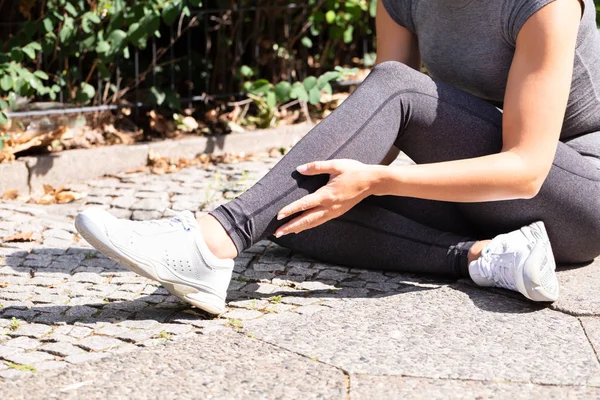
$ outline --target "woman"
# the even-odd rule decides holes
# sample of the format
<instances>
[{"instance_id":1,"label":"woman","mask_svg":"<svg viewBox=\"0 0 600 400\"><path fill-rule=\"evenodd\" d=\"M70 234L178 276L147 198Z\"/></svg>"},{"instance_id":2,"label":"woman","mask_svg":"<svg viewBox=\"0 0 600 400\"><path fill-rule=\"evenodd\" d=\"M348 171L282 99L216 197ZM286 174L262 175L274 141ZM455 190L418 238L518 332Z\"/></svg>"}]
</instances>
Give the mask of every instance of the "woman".
<instances>
[{"instance_id":1,"label":"woman","mask_svg":"<svg viewBox=\"0 0 600 400\"><path fill-rule=\"evenodd\" d=\"M210 313L222 313L234 257L257 241L267 237L286 247L332 263L358 267L441 274L456 277L471 277L476 284L516 290L533 301L556 301L559 291L554 262L575 263L590 261L600 254L600 87L600 45L593 0L507 0L499 1L445 0L380 0L377 16L378 64L365 81L342 105L295 146L263 179L241 196L196 221L190 212L181 213L169 221L137 222L119 220L98 209L88 209L76 218L77 229L94 247L141 274L162 283L172 293ZM418 165L387 166L399 149L405 151ZM433 78L420 73L421 59Z\"/></svg>"}]
</instances>

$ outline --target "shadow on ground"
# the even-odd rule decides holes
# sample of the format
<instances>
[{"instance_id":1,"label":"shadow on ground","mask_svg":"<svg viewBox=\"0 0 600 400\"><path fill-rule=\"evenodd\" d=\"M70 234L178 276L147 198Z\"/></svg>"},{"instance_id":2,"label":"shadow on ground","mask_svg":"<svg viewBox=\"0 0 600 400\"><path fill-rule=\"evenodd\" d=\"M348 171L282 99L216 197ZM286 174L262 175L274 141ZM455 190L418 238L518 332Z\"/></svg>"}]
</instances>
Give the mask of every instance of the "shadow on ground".
<instances>
[{"instance_id":1,"label":"shadow on ground","mask_svg":"<svg viewBox=\"0 0 600 400\"><path fill-rule=\"evenodd\" d=\"M5 282L0 297L5 306L0 311L0 317L11 318L52 325L103 322L116 323L126 320L152 320L163 323L179 319L211 319L215 317L203 313L170 294L156 283L136 275L91 249L71 248L67 250L49 248L36 250L31 254L18 250L5 256L6 266L1 269L0 283ZM268 302L274 299L285 304L299 306L332 300L397 296L413 292L424 292L448 286L468 294L474 305L483 310L496 313L530 313L545 309L547 305L527 301L519 294L500 289L484 289L478 288L469 280L455 280L432 276L369 270L350 269L321 263L292 253L276 245L270 245L272 249L261 254L243 254L241 258L247 260L236 266L233 280L228 293L228 301L233 310L246 300ZM504 296L480 296L483 290ZM472 296L473 288L477 288L478 296ZM568 266L569 270L582 266Z\"/></svg>"}]
</instances>

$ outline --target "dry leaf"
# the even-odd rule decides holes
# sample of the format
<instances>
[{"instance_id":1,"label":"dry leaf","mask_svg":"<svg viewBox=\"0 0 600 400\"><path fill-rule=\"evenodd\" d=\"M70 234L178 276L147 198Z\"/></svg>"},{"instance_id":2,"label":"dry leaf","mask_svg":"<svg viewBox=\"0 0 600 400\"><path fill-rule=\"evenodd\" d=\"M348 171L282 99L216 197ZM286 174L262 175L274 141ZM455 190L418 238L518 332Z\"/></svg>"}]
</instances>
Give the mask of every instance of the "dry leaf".
<instances>
[{"instance_id":1,"label":"dry leaf","mask_svg":"<svg viewBox=\"0 0 600 400\"><path fill-rule=\"evenodd\" d=\"M34 203L44 205L48 205L57 203L62 204L69 203L84 198L85 194L67 189L63 186L56 189L49 185L44 185L45 194Z\"/></svg>"},{"instance_id":2,"label":"dry leaf","mask_svg":"<svg viewBox=\"0 0 600 400\"><path fill-rule=\"evenodd\" d=\"M34 241L32 232L20 232L22 233L17 233L13 235L4 238L3 241L6 242L27 242Z\"/></svg>"},{"instance_id":3,"label":"dry leaf","mask_svg":"<svg viewBox=\"0 0 600 400\"><path fill-rule=\"evenodd\" d=\"M9 189L11 190L6 190L2 196L2 199L5 200L14 200L18 198L19 192L17 189Z\"/></svg>"},{"instance_id":4,"label":"dry leaf","mask_svg":"<svg viewBox=\"0 0 600 400\"><path fill-rule=\"evenodd\" d=\"M147 166L141 166L143 167L139 167L135 168L125 171L126 174L131 174L140 172L144 172L147 168Z\"/></svg>"},{"instance_id":5,"label":"dry leaf","mask_svg":"<svg viewBox=\"0 0 600 400\"><path fill-rule=\"evenodd\" d=\"M79 200L85 197L85 195L81 193L73 191L63 191L56 194L55 197L59 204L64 204Z\"/></svg>"},{"instance_id":6,"label":"dry leaf","mask_svg":"<svg viewBox=\"0 0 600 400\"><path fill-rule=\"evenodd\" d=\"M9 286L10 285L6 282L0 282L0 288L5 288Z\"/></svg>"},{"instance_id":7,"label":"dry leaf","mask_svg":"<svg viewBox=\"0 0 600 400\"><path fill-rule=\"evenodd\" d=\"M36 201L36 203L42 205L46 205L55 204L56 202L56 198L54 194L52 193L48 193L44 195L41 198Z\"/></svg>"},{"instance_id":8,"label":"dry leaf","mask_svg":"<svg viewBox=\"0 0 600 400\"><path fill-rule=\"evenodd\" d=\"M51 194L55 192L55 191L54 187L50 185L45 184L43 185L44 193L47 194Z\"/></svg>"}]
</instances>

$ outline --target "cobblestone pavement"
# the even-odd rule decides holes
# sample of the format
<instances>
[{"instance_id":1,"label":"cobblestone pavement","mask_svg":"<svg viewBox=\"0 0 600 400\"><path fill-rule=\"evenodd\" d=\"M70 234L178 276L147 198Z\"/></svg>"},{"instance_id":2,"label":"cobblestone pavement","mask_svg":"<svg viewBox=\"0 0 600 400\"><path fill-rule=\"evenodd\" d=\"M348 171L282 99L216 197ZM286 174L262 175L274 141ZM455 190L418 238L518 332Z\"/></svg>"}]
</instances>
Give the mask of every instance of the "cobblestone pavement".
<instances>
[{"instance_id":1,"label":"cobblestone pavement","mask_svg":"<svg viewBox=\"0 0 600 400\"><path fill-rule=\"evenodd\" d=\"M211 320L149 280L133 274L96 252L75 233L72 218L90 204L106 207L117 216L141 220L161 217L165 208L206 211L237 195L261 176L276 162L275 158L207 168L194 167L161 177L143 172L100 179L75 187L89 196L72 204L43 206L12 201L0 201L0 237L32 232L34 241L0 243L0 392L3 398L314 398L531 398L600 398L600 366L596 352L600 349L600 283L599 262L579 268L562 269L559 274L562 292L560 301L547 308L524 300L520 295L500 290L483 290L466 281L455 281L426 276L353 269L320 263L263 240L238 257L230 288L227 313Z\"/></svg>"}]
</instances>

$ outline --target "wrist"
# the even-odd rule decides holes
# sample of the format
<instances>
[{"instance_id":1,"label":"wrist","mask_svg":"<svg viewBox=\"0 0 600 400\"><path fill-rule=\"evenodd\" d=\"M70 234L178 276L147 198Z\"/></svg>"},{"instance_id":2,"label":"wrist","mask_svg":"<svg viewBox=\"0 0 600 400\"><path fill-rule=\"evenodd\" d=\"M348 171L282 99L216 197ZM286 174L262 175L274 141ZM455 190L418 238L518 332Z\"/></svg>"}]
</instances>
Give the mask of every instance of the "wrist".
<instances>
[{"instance_id":1,"label":"wrist","mask_svg":"<svg viewBox=\"0 0 600 400\"><path fill-rule=\"evenodd\" d=\"M372 165L369 175L368 195L381 196L386 194L384 189L386 185L388 179L389 171L390 167L386 166L378 165Z\"/></svg>"}]
</instances>

